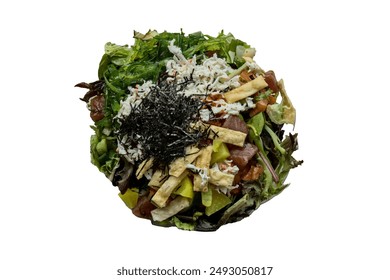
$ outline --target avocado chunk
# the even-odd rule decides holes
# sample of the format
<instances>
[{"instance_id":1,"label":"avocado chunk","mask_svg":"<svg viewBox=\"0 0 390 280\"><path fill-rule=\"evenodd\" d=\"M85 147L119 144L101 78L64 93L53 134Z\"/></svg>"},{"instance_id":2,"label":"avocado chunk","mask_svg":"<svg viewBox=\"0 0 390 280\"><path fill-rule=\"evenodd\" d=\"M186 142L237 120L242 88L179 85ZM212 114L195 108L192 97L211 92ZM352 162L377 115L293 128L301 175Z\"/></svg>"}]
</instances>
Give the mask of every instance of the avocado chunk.
<instances>
[{"instance_id":1,"label":"avocado chunk","mask_svg":"<svg viewBox=\"0 0 390 280\"><path fill-rule=\"evenodd\" d=\"M193 184L191 180L187 175L181 182L179 188L173 193L175 194L184 197L192 199L194 197Z\"/></svg>"},{"instance_id":2,"label":"avocado chunk","mask_svg":"<svg viewBox=\"0 0 390 280\"><path fill-rule=\"evenodd\" d=\"M220 210L226 206L231 203L231 201L227 196L222 193L219 192L214 189L212 189L212 202L210 206L206 207L205 212L206 215L209 216Z\"/></svg>"},{"instance_id":3,"label":"avocado chunk","mask_svg":"<svg viewBox=\"0 0 390 280\"><path fill-rule=\"evenodd\" d=\"M230 154L227 145L223 142L219 140L214 140L213 143L213 152L211 156L211 160L210 164L213 165L214 163L223 161L230 156Z\"/></svg>"},{"instance_id":4,"label":"avocado chunk","mask_svg":"<svg viewBox=\"0 0 390 280\"><path fill-rule=\"evenodd\" d=\"M118 194L120 198L121 198L128 208L132 209L133 208L136 206L138 199L138 192L129 189L128 188L124 194L118 193L120 194Z\"/></svg>"}]
</instances>

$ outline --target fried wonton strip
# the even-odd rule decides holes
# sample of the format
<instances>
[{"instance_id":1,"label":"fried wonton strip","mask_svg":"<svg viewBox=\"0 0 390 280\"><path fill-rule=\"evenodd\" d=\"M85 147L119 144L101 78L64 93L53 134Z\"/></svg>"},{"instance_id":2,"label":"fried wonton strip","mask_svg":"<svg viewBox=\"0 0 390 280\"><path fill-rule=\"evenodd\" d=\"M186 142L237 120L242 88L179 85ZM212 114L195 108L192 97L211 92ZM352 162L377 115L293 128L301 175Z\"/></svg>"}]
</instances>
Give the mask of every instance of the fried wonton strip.
<instances>
[{"instance_id":1,"label":"fried wonton strip","mask_svg":"<svg viewBox=\"0 0 390 280\"><path fill-rule=\"evenodd\" d=\"M199 191L206 192L208 189L208 185L207 180L208 182L209 167L213 150L212 146L211 145L201 149L200 155L196 158L195 162L195 166L205 172L203 173L205 174L195 174L194 176L194 180L193 187L194 191Z\"/></svg>"},{"instance_id":2,"label":"fried wonton strip","mask_svg":"<svg viewBox=\"0 0 390 280\"><path fill-rule=\"evenodd\" d=\"M157 206L161 208L166 206L166 203L169 197L172 193L175 190L182 180L188 173L188 171L184 171L179 177L171 176L164 182L152 198L152 202Z\"/></svg>"},{"instance_id":3,"label":"fried wonton strip","mask_svg":"<svg viewBox=\"0 0 390 280\"><path fill-rule=\"evenodd\" d=\"M198 157L200 153L200 149L197 148L192 146L187 148L186 151L187 156L179 158L172 162L169 166L169 175L172 176L179 177L186 169L187 164L191 163ZM159 169L153 173L153 174L151 179L148 184L148 186L152 186L159 187L163 184L163 180L168 174Z\"/></svg>"},{"instance_id":4,"label":"fried wonton strip","mask_svg":"<svg viewBox=\"0 0 390 280\"><path fill-rule=\"evenodd\" d=\"M173 161L169 166L169 175L179 177L186 169L187 164L191 163L200 155L200 151L201 150L196 147L192 146L191 147L187 147L186 152L186 156L184 157L179 158Z\"/></svg>"},{"instance_id":5,"label":"fried wonton strip","mask_svg":"<svg viewBox=\"0 0 390 280\"><path fill-rule=\"evenodd\" d=\"M153 173L152 177L149 182L148 185L148 186L152 186L159 187L163 184L163 179L168 175L160 169L158 169Z\"/></svg>"},{"instance_id":6,"label":"fried wonton strip","mask_svg":"<svg viewBox=\"0 0 390 280\"><path fill-rule=\"evenodd\" d=\"M255 79L249 82L242 85L241 86L230 91L225 93L224 96L227 102L229 103L233 103L240 100L250 96L254 94L258 91L267 87L268 85L265 81L263 76L260 75Z\"/></svg>"},{"instance_id":7,"label":"fried wonton strip","mask_svg":"<svg viewBox=\"0 0 390 280\"><path fill-rule=\"evenodd\" d=\"M225 128L213 125L211 125L210 128L211 132L209 134L209 138L211 139L215 139L220 140L225 143L232 144L238 146L243 147L245 142L246 134L242 132Z\"/></svg>"},{"instance_id":8,"label":"fried wonton strip","mask_svg":"<svg viewBox=\"0 0 390 280\"><path fill-rule=\"evenodd\" d=\"M233 181L235 176L232 174L228 174L215 169L210 169L210 174L209 183L219 187L228 187L233 185Z\"/></svg>"},{"instance_id":9,"label":"fried wonton strip","mask_svg":"<svg viewBox=\"0 0 390 280\"><path fill-rule=\"evenodd\" d=\"M163 221L173 216L186 208L190 206L190 199L181 196L177 196L176 198L169 203L170 204L163 208L157 208L151 211L152 219L155 221Z\"/></svg>"},{"instance_id":10,"label":"fried wonton strip","mask_svg":"<svg viewBox=\"0 0 390 280\"><path fill-rule=\"evenodd\" d=\"M138 166L136 173L136 177L137 179L141 179L147 171L151 168L153 164L154 158L150 158L145 160Z\"/></svg>"}]
</instances>

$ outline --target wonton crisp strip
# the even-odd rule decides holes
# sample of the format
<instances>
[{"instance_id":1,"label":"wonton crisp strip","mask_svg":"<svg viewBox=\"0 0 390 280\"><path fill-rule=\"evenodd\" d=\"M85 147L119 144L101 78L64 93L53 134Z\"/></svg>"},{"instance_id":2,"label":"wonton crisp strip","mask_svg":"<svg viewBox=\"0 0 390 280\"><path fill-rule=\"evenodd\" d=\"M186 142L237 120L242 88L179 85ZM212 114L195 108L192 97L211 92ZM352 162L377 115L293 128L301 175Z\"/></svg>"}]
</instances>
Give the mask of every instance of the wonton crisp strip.
<instances>
[{"instance_id":1,"label":"wonton crisp strip","mask_svg":"<svg viewBox=\"0 0 390 280\"><path fill-rule=\"evenodd\" d=\"M210 177L209 182L214 185L220 187L228 187L233 185L234 177L236 177L232 174L228 174L218 170L212 169L210 169Z\"/></svg>"},{"instance_id":2,"label":"wonton crisp strip","mask_svg":"<svg viewBox=\"0 0 390 280\"><path fill-rule=\"evenodd\" d=\"M149 182L148 185L148 186L152 186L159 187L162 185L164 177L168 175L160 169L158 169L153 173L152 177Z\"/></svg>"},{"instance_id":3,"label":"wonton crisp strip","mask_svg":"<svg viewBox=\"0 0 390 280\"><path fill-rule=\"evenodd\" d=\"M157 208L151 211L152 219L155 221L163 221L173 216L184 209L190 206L190 199L184 197L178 196L173 200L170 204L163 208Z\"/></svg>"},{"instance_id":4,"label":"wonton crisp strip","mask_svg":"<svg viewBox=\"0 0 390 280\"><path fill-rule=\"evenodd\" d=\"M199 155L200 154L200 150L194 146L190 147L189 146L186 150L186 155L187 156L179 158L173 161L169 166L169 175L175 176L177 177L181 175L186 169L187 164L189 164L193 162Z\"/></svg>"},{"instance_id":5,"label":"wonton crisp strip","mask_svg":"<svg viewBox=\"0 0 390 280\"><path fill-rule=\"evenodd\" d=\"M213 151L213 150L212 146L208 146L202 149L200 154L197 158L195 162L195 166L199 168L204 170L205 172L204 176L208 177L209 171L209 167L211 159L211 155ZM207 179L203 178L202 177L201 175L197 174L194 175L194 180L193 187L194 191L200 191L205 192L208 190L208 186Z\"/></svg>"},{"instance_id":6,"label":"wonton crisp strip","mask_svg":"<svg viewBox=\"0 0 390 280\"><path fill-rule=\"evenodd\" d=\"M149 159L144 160L138 167L136 171L136 177L138 180L142 178L147 171L152 167L154 159L153 158L149 158Z\"/></svg>"},{"instance_id":7,"label":"wonton crisp strip","mask_svg":"<svg viewBox=\"0 0 390 280\"><path fill-rule=\"evenodd\" d=\"M244 146L245 141L247 134L246 134L242 132L225 128L213 125L210 126L211 133L209 134L209 138L212 139L216 139L220 140L225 143L231 144L242 147Z\"/></svg>"},{"instance_id":8,"label":"wonton crisp strip","mask_svg":"<svg viewBox=\"0 0 390 280\"><path fill-rule=\"evenodd\" d=\"M187 171L184 171L179 177L171 176L164 182L152 198L152 202L157 206L161 208L166 206L166 203L169 197L176 188L180 183L182 180L188 173Z\"/></svg>"},{"instance_id":9,"label":"wonton crisp strip","mask_svg":"<svg viewBox=\"0 0 390 280\"><path fill-rule=\"evenodd\" d=\"M230 91L225 93L224 96L227 102L229 103L233 103L240 100L250 96L254 94L258 91L267 87L268 85L265 81L263 76L258 76L257 78L249 82L242 85L241 86Z\"/></svg>"}]
</instances>

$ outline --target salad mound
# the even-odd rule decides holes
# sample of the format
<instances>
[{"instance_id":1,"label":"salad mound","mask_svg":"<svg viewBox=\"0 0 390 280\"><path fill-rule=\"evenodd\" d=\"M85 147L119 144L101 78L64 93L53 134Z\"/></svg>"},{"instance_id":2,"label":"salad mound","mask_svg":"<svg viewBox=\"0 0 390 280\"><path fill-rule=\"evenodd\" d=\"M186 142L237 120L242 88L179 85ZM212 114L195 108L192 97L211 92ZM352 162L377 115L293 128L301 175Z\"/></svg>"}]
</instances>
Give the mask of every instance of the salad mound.
<instances>
[{"instance_id":1,"label":"salad mound","mask_svg":"<svg viewBox=\"0 0 390 280\"><path fill-rule=\"evenodd\" d=\"M175 226L183 230L214 231L225 224L238 221L248 216L261 205L280 193L288 186L285 182L290 170L303 162L295 159L292 155L298 148L297 133L285 133L285 125L295 126L296 112L287 94L282 80L277 81L274 71L265 71L254 61L255 49L230 34L221 33L214 37L199 32L191 34L150 31L145 34L134 32L134 46L107 43L98 70L98 80L91 83L80 83L75 86L87 89L86 94L80 99L86 103L93 121L90 151L92 163L119 189L119 196L137 217L148 219L156 226Z\"/></svg>"}]
</instances>

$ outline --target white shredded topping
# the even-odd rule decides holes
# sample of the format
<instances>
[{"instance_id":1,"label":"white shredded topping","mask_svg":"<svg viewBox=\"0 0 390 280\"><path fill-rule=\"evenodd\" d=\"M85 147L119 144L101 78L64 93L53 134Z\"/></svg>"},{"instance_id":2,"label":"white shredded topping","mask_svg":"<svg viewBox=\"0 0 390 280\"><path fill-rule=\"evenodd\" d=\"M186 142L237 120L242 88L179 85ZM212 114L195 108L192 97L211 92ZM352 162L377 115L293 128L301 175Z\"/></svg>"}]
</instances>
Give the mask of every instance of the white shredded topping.
<instances>
[{"instance_id":1,"label":"white shredded topping","mask_svg":"<svg viewBox=\"0 0 390 280\"><path fill-rule=\"evenodd\" d=\"M146 179L150 181L152 177L153 173L153 168L149 168L145 173L144 175L146 178Z\"/></svg>"},{"instance_id":2,"label":"white shredded topping","mask_svg":"<svg viewBox=\"0 0 390 280\"><path fill-rule=\"evenodd\" d=\"M221 99L216 102L218 105L211 108L214 115L221 113L222 112L228 113L223 117L226 118L230 115L238 115L240 112L245 111L256 106L254 102L252 97L248 97L245 99L245 103L237 102L232 103L228 103Z\"/></svg>"},{"instance_id":3,"label":"white shredded topping","mask_svg":"<svg viewBox=\"0 0 390 280\"><path fill-rule=\"evenodd\" d=\"M188 164L186 165L187 169L188 169L194 173L200 175L201 179L201 185L202 187L206 185L208 183L209 177L207 173L207 168L201 168L196 166L192 164Z\"/></svg>"},{"instance_id":4,"label":"white shredded topping","mask_svg":"<svg viewBox=\"0 0 390 280\"><path fill-rule=\"evenodd\" d=\"M209 121L211 112L209 111L211 110L205 109L201 109L200 111L199 109L200 119L204 122L205 122Z\"/></svg>"},{"instance_id":5,"label":"white shredded topping","mask_svg":"<svg viewBox=\"0 0 390 280\"><path fill-rule=\"evenodd\" d=\"M135 163L133 162L138 161L142 158L143 154L143 150L141 145L139 144L138 143L136 147L126 149L123 144L126 142L124 141L119 141L118 139L118 153L122 155L126 155L127 156L126 159L131 163Z\"/></svg>"},{"instance_id":6,"label":"white shredded topping","mask_svg":"<svg viewBox=\"0 0 390 280\"><path fill-rule=\"evenodd\" d=\"M211 92L220 92L225 90L228 88L235 88L240 86L239 79L239 75L229 79L229 73L234 71L227 63L224 59L220 58L219 59L215 53L212 57L206 59L200 64L196 64L196 56L188 60L183 61L183 55L180 48L174 46L172 40L169 49L174 56L173 59L168 61L166 65L168 75L175 78L179 83L185 81L188 77L192 77L194 82L188 85L185 91L185 96L196 95L205 96Z\"/></svg>"},{"instance_id":7,"label":"white shredded topping","mask_svg":"<svg viewBox=\"0 0 390 280\"><path fill-rule=\"evenodd\" d=\"M182 53L181 49L178 47L174 45L174 43L175 39L173 39L168 47L169 51L174 55L174 60L179 63L183 65L189 64L187 60Z\"/></svg>"}]
</instances>

